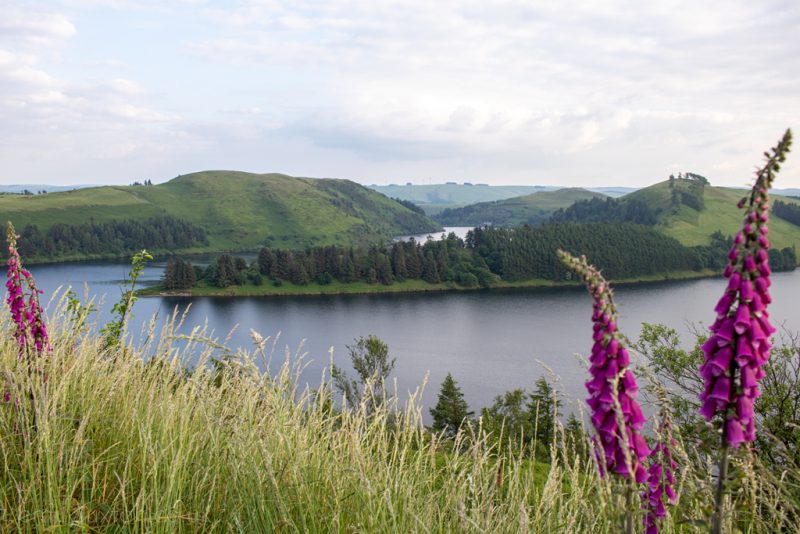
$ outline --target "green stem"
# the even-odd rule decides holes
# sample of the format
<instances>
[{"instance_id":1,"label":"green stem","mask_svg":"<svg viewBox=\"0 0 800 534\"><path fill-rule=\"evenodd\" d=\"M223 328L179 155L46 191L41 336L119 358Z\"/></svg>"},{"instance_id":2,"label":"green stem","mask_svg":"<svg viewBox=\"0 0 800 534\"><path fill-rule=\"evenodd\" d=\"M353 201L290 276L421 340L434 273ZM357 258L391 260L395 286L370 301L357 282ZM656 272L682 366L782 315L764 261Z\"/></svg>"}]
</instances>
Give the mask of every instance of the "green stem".
<instances>
[{"instance_id":1,"label":"green stem","mask_svg":"<svg viewBox=\"0 0 800 534\"><path fill-rule=\"evenodd\" d=\"M727 478L728 464L728 447L726 440L725 432L723 429L722 437L721 450L715 504L714 512L711 529L711 534L722 534L723 512L724 486Z\"/></svg>"},{"instance_id":2,"label":"green stem","mask_svg":"<svg viewBox=\"0 0 800 534\"><path fill-rule=\"evenodd\" d=\"M626 516L625 533L628 534L635 534L634 525L634 521L633 498L635 492L635 488L632 479L628 485L628 488L626 494L626 504L627 512Z\"/></svg>"}]
</instances>

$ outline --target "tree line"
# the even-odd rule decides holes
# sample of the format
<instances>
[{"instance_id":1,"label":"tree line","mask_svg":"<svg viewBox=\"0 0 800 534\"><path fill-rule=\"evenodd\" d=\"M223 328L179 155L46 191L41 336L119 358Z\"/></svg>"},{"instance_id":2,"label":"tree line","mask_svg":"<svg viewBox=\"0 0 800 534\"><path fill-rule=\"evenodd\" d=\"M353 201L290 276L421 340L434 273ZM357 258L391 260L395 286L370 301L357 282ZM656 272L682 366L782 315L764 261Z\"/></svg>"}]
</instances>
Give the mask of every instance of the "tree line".
<instances>
[{"instance_id":1,"label":"tree line","mask_svg":"<svg viewBox=\"0 0 800 534\"><path fill-rule=\"evenodd\" d=\"M420 243L414 240L393 242L389 245L378 245L355 247L329 245L298 250L262 248L255 260L251 262L226 254L221 255L206 268L194 267L195 281L222 288L234 285L252 284L261 286L267 278L274 285L290 282L296 285L307 285L311 283L326 285L336 281L343 283L363 282L388 285L410 279L424 280L429 283L452 282L465 287L490 287L496 278L481 259L468 250L463 240L451 232L445 239ZM188 288L188 276L178 274L178 260L165 274L165 284L180 289Z\"/></svg>"},{"instance_id":2,"label":"tree line","mask_svg":"<svg viewBox=\"0 0 800 534\"><path fill-rule=\"evenodd\" d=\"M728 241L720 234L712 238L712 246L686 247L676 240L646 226L626 223L620 224L598 223L593 225L577 224L552 224L536 227L525 226L513 229L488 227L474 229L467 237L467 246L486 262L491 271L509 281L535 278L551 280L569 280L570 274L557 258L556 251L561 248L578 255L584 255L610 278L626 278L677 271L699 271L707 268L718 269L723 268L717 257Z\"/></svg>"},{"instance_id":3,"label":"tree line","mask_svg":"<svg viewBox=\"0 0 800 534\"><path fill-rule=\"evenodd\" d=\"M642 199L629 199L622 200L609 197L603 198L596 197L590 199L577 201L568 207L556 210L549 219L551 223L586 223L599 222L632 223L641 225L652 226L658 222L659 212L650 206Z\"/></svg>"},{"instance_id":4,"label":"tree line","mask_svg":"<svg viewBox=\"0 0 800 534\"><path fill-rule=\"evenodd\" d=\"M718 232L713 233L709 245L688 247L650 227L627 223L621 224L600 223L596 224L549 224L537 227L525 226L514 228L478 227L469 232L465 241L451 233L442 240L420 243L412 240L365 247L323 246L296 251L277 248L262 248L252 262L226 254L221 255L206 268L192 266L183 260L171 259L164 276L167 289L187 289L199 282L220 288L247 284L260 285L268 281L277 286L287 282L297 285L363 282L388 285L409 279L425 281L432 284L444 282L466 287L492 287L498 280L513 281L540 279L561 281L570 279L570 275L557 258L555 250L562 248L584 255L601 268L608 277L620 279L679 271L721 270L733 239ZM796 264L795 249L770 250L770 259L774 270L792 270Z\"/></svg>"},{"instance_id":5,"label":"tree line","mask_svg":"<svg viewBox=\"0 0 800 534\"><path fill-rule=\"evenodd\" d=\"M56 223L43 232L37 225L29 224L23 227L20 232L19 250L22 255L31 258L50 258L80 254L93 255L123 255L145 248L153 250L168 250L208 245L208 241L205 231L201 228L186 221L167 215L163 215L141 220L124 220L99 223L71 224Z\"/></svg>"},{"instance_id":6,"label":"tree line","mask_svg":"<svg viewBox=\"0 0 800 534\"><path fill-rule=\"evenodd\" d=\"M787 203L779 200L775 200L772 206L772 210L774 215L788 222L797 226L800 226L800 205L792 203Z\"/></svg>"}]
</instances>

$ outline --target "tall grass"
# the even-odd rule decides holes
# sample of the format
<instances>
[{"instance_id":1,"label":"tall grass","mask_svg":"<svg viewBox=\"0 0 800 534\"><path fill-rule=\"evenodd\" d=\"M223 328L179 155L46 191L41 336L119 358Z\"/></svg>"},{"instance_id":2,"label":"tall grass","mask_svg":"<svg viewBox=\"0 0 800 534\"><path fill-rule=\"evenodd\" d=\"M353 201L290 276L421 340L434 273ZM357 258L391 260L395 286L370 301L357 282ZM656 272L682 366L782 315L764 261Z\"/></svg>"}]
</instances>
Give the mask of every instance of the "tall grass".
<instances>
[{"instance_id":1,"label":"tall grass","mask_svg":"<svg viewBox=\"0 0 800 534\"><path fill-rule=\"evenodd\" d=\"M460 433L452 442L427 433L414 397L404 407L389 402L368 416L363 407L343 412L332 409L329 380L322 376L319 388L301 387L298 361L288 354L276 376L259 372L257 358L281 357L268 350L275 345L256 337L253 352L236 351L216 367L208 364L221 351L201 327L182 337L176 334L181 317L173 316L158 333L153 326L143 345L122 344L105 349L102 338L74 330L75 319L63 304L50 312L52 352L42 355L32 372L19 360L16 342L7 334L0 337L1 379L12 399L0 405L0 530L28 532L569 532L613 532L621 530L625 502L622 488L599 478L594 459L572 452L583 444L571 442L560 428L550 450L550 462L539 463L492 446L480 427ZM757 459L743 452L732 459L741 475L731 497L729 525L747 532L792 531L793 503L782 494L780 481L766 476ZM693 532L702 528L713 503L714 472L703 457L682 450L679 500L662 525L662 532ZM7 310L0 311L0 333L11 329ZM184 366L187 361L200 361L192 372Z\"/></svg>"}]
</instances>

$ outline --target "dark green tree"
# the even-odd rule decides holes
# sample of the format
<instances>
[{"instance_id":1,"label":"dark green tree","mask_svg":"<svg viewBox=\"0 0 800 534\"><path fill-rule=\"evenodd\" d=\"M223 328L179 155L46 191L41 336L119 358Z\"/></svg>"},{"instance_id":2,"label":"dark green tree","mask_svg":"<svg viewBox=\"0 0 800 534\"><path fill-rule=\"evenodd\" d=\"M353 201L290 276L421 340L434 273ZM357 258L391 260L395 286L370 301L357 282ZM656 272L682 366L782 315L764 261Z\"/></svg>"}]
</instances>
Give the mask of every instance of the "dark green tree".
<instances>
[{"instance_id":1,"label":"dark green tree","mask_svg":"<svg viewBox=\"0 0 800 534\"><path fill-rule=\"evenodd\" d=\"M450 438L454 437L457 433L459 429L464 424L474 415L474 412L470 411L468 405L460 388L449 372L443 382L438 396L438 400L436 406L430 409L430 413L433 418L432 430L436 432L443 432L444 436Z\"/></svg>"},{"instance_id":2,"label":"dark green tree","mask_svg":"<svg viewBox=\"0 0 800 534\"><path fill-rule=\"evenodd\" d=\"M232 257L226 254L223 254L217 258L214 274L215 278L214 283L217 287L224 288L236 283L238 277Z\"/></svg>"},{"instance_id":3,"label":"dark green tree","mask_svg":"<svg viewBox=\"0 0 800 534\"><path fill-rule=\"evenodd\" d=\"M544 377L540 377L536 383L536 388L530 396L528 409L533 422L535 435L534 437L546 446L550 445L553 441L555 436L555 424L558 410L561 406L561 402L557 397L553 389Z\"/></svg>"},{"instance_id":4,"label":"dark green tree","mask_svg":"<svg viewBox=\"0 0 800 534\"><path fill-rule=\"evenodd\" d=\"M585 430L581 422L574 413L571 413L564 428L565 439L564 450L568 458L577 457L584 460L588 459L589 447Z\"/></svg>"},{"instance_id":5,"label":"dark green tree","mask_svg":"<svg viewBox=\"0 0 800 534\"><path fill-rule=\"evenodd\" d=\"M428 251L424 257L422 268L422 279L429 283L440 283L440 278L435 259L432 252Z\"/></svg>"}]
</instances>

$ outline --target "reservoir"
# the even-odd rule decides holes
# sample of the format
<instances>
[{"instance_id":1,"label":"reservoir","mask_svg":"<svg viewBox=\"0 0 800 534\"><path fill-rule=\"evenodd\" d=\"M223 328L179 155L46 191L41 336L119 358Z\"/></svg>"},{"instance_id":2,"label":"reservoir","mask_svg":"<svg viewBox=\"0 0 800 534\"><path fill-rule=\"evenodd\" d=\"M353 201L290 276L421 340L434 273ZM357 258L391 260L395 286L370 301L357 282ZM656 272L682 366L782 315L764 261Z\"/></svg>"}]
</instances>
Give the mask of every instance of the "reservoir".
<instances>
[{"instance_id":1,"label":"reservoir","mask_svg":"<svg viewBox=\"0 0 800 534\"><path fill-rule=\"evenodd\" d=\"M191 304L182 332L188 334L194 326L206 322L221 341L236 327L226 345L251 349L250 329L278 340L272 371L283 362L284 349L306 355L302 379L311 384L318 384L332 347L334 362L352 375L346 346L359 336L374 334L386 342L397 364L393 373L401 399L428 380L422 396L426 418L446 373L453 373L473 411L489 405L495 396L514 388L533 389L536 379L544 375L564 394L567 412L584 398L585 367L583 361L591 347L591 299L583 288L558 289L498 290L425 294L230 298L140 298L134 308L129 331L138 333L154 314L162 325L176 307L182 312ZM689 345L691 327L711 324L714 318L713 308L725 286L723 278L616 287L616 299L621 315L620 328L630 339L637 339L642 322L667 324L681 332L684 346ZM72 263L31 266L31 270L44 294L42 304L46 304L57 287L71 285L83 301L84 283L98 303L94 320L101 324L108 320L112 304L118 300L129 265L118 263ZM800 271L773 274L771 315L774 326L800 332L800 315L796 312L800 296ZM152 262L141 277L144 284L156 283L163 273L164 263Z\"/></svg>"}]
</instances>

